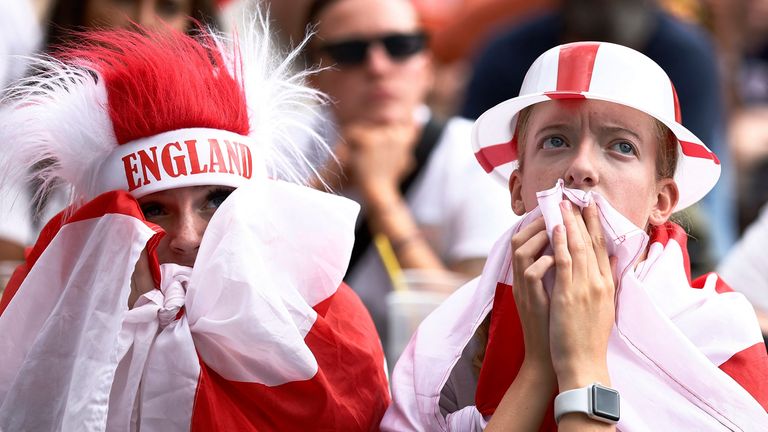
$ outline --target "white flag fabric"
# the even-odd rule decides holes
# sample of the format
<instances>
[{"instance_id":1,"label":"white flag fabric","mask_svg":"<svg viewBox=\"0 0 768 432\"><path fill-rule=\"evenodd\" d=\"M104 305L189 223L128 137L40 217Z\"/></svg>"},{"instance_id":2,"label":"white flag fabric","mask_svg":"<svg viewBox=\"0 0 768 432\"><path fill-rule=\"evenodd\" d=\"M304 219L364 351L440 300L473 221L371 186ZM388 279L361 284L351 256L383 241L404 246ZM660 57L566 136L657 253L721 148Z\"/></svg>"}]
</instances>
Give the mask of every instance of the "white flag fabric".
<instances>
[{"instance_id":1,"label":"white flag fabric","mask_svg":"<svg viewBox=\"0 0 768 432\"><path fill-rule=\"evenodd\" d=\"M610 253L618 258L617 272L620 276L616 299L616 322L609 339L608 364L612 386L621 393L621 419L617 427L623 431L671 430L724 430L755 431L766 430L768 398L768 359L753 309L742 295L728 290L715 274L706 275L703 286L689 281L685 248L685 233L677 225L670 223L654 231L646 259L636 267L632 267L648 243L649 236L617 212L600 195L564 188L561 180L553 189L539 193L539 206L500 238L492 250L482 275L460 289L423 322L396 366L393 375L393 404L386 413L381 428L388 431L421 430L474 430L491 416L520 367L524 354L520 324L511 290L512 274L510 243L513 234L543 213L550 235L555 225L562 222L559 203L564 197L583 208L593 199L598 206ZM441 391L462 351L492 309L491 327L474 405L443 417L438 404ZM551 406L540 430L556 430Z\"/></svg>"},{"instance_id":2,"label":"white flag fabric","mask_svg":"<svg viewBox=\"0 0 768 432\"><path fill-rule=\"evenodd\" d=\"M358 205L349 200L280 181L266 180L237 188L213 215L203 237L194 268L168 264L160 265L160 288L141 296L131 311L127 307L132 271L146 245L151 250L159 238L159 228L144 221L136 201L125 192L110 192L85 205L61 225L49 228L33 252L27 275L11 291L0 320L0 430L174 431L189 430L302 430L315 427L349 430L368 430L377 427L389 399L381 345L367 311L342 280L350 254Z\"/></svg>"}]
</instances>

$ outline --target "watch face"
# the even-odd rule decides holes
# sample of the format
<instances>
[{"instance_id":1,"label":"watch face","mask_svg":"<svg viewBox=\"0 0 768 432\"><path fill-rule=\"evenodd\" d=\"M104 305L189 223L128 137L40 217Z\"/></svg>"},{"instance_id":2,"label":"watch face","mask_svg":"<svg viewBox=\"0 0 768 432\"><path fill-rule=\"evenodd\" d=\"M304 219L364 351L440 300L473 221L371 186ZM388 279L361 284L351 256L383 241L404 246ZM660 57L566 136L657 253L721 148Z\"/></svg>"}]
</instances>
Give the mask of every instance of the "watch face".
<instances>
[{"instance_id":1,"label":"watch face","mask_svg":"<svg viewBox=\"0 0 768 432\"><path fill-rule=\"evenodd\" d=\"M620 417L620 408L619 393L615 390L597 385L592 385L593 415L614 421L618 421Z\"/></svg>"}]
</instances>

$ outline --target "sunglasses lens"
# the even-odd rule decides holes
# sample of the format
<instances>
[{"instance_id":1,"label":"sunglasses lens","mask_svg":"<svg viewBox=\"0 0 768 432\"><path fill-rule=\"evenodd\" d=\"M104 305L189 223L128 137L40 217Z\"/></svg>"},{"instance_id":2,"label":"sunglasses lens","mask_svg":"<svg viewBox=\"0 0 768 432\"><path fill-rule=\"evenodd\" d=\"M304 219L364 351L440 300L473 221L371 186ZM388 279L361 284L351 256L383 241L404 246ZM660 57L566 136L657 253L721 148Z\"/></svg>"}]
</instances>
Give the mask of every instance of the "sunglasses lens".
<instances>
[{"instance_id":1,"label":"sunglasses lens","mask_svg":"<svg viewBox=\"0 0 768 432\"><path fill-rule=\"evenodd\" d=\"M390 57L395 60L402 60L423 50L426 45L426 36L422 33L415 33L413 34L391 34L378 39L369 40L361 39L354 39L342 41L325 45L321 49L331 57L334 62L342 66L354 66L359 65L365 62L370 44L381 41L387 52Z\"/></svg>"},{"instance_id":2,"label":"sunglasses lens","mask_svg":"<svg viewBox=\"0 0 768 432\"><path fill-rule=\"evenodd\" d=\"M369 43L368 41L358 40L352 40L326 45L323 49L335 62L341 65L357 65L364 62L367 54Z\"/></svg>"},{"instance_id":3,"label":"sunglasses lens","mask_svg":"<svg viewBox=\"0 0 768 432\"><path fill-rule=\"evenodd\" d=\"M404 59L421 51L426 47L426 35L419 33L417 34L404 34L392 35L384 37L382 41L389 55L394 59Z\"/></svg>"}]
</instances>

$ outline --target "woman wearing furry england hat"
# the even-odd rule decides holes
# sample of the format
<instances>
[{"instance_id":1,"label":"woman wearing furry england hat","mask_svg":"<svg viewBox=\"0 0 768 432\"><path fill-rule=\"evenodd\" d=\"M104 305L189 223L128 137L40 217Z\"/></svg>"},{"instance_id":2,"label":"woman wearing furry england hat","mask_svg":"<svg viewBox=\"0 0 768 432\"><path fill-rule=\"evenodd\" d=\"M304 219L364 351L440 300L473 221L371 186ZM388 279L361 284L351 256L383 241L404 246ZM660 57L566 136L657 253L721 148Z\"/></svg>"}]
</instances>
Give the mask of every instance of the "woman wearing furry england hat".
<instances>
[{"instance_id":1,"label":"woman wearing furry england hat","mask_svg":"<svg viewBox=\"0 0 768 432\"><path fill-rule=\"evenodd\" d=\"M16 272L0 304L0 431L40 430L370 430L378 424L389 399L380 342L367 311L342 280L351 250L357 205L345 199L315 191L297 183L311 170L291 143L298 132L313 135L304 116L322 96L303 85L303 74L291 75L292 52L284 61L271 50L265 19L258 17L237 42L207 32L195 38L176 32L163 33L116 31L92 32L35 66L47 72L12 89L5 101L0 128L3 182L43 159L54 161L40 176L44 187L62 183L71 188L73 205L48 223L23 267Z\"/></svg>"}]
</instances>

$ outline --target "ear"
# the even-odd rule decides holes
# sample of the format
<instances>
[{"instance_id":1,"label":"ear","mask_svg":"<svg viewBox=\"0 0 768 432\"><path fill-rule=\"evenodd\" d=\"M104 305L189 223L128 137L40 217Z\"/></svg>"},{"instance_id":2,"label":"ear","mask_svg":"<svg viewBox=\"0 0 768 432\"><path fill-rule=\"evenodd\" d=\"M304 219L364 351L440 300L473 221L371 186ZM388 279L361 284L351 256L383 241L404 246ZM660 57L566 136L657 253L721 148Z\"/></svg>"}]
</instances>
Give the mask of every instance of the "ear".
<instances>
[{"instance_id":1,"label":"ear","mask_svg":"<svg viewBox=\"0 0 768 432\"><path fill-rule=\"evenodd\" d=\"M673 178L666 178L659 181L657 185L657 192L655 205L653 207L649 219L649 224L656 226L664 224L669 218L673 212L679 200L679 190Z\"/></svg>"},{"instance_id":2,"label":"ear","mask_svg":"<svg viewBox=\"0 0 768 432\"><path fill-rule=\"evenodd\" d=\"M518 169L515 169L510 176L509 183L509 187L511 199L511 205L512 209L516 215L520 216L524 215L526 211L522 197L522 181L521 174Z\"/></svg>"}]
</instances>

